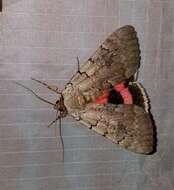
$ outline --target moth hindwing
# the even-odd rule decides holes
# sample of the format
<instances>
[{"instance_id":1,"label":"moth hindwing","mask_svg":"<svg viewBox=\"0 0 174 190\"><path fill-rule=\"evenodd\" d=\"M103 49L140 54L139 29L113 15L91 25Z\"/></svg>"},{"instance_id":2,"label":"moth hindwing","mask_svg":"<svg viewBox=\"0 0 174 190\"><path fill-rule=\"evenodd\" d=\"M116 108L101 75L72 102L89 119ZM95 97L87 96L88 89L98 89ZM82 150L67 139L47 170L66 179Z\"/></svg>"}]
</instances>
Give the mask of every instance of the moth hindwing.
<instances>
[{"instance_id":1,"label":"moth hindwing","mask_svg":"<svg viewBox=\"0 0 174 190\"><path fill-rule=\"evenodd\" d=\"M56 102L54 108L58 110L60 113L59 117L65 117L67 113L91 129L109 139L120 146L137 153L148 154L153 152L154 144L154 131L148 107L148 99L142 86L137 82L131 81L139 66L140 58L140 53L137 35L134 27L127 25L117 30L110 35L90 58L83 65L79 67L78 72L76 73L65 87L63 91L58 92L61 96L60 100ZM58 90L50 87L48 87L54 91Z\"/></svg>"}]
</instances>

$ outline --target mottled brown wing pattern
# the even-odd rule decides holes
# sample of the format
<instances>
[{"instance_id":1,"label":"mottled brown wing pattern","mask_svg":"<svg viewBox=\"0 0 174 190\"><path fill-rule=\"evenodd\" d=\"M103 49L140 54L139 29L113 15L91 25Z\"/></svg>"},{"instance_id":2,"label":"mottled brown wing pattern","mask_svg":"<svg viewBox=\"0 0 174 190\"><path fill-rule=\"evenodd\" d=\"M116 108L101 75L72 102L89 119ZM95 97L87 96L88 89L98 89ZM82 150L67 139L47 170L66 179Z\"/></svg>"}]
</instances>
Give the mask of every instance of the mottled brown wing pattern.
<instances>
[{"instance_id":1,"label":"mottled brown wing pattern","mask_svg":"<svg viewBox=\"0 0 174 190\"><path fill-rule=\"evenodd\" d=\"M109 139L113 142L119 145L119 146L135 152L140 153L147 154L152 152L153 150L154 139L153 134L154 134L152 125L151 120L149 114L144 111L141 107L134 105L124 105L124 104L116 106L111 104L104 105L88 104L85 110L79 112L79 121L93 130Z\"/></svg>"},{"instance_id":2,"label":"mottled brown wing pattern","mask_svg":"<svg viewBox=\"0 0 174 190\"><path fill-rule=\"evenodd\" d=\"M63 92L65 105L69 112L73 112L75 108L76 109L83 109L87 104L95 99L102 93L104 89L108 89L112 85L114 85L120 82L128 79L135 74L139 65L140 57L140 52L139 48L138 39L135 30L132 26L124 26L111 34L91 57L80 67L80 71L75 74L70 81Z\"/></svg>"}]
</instances>

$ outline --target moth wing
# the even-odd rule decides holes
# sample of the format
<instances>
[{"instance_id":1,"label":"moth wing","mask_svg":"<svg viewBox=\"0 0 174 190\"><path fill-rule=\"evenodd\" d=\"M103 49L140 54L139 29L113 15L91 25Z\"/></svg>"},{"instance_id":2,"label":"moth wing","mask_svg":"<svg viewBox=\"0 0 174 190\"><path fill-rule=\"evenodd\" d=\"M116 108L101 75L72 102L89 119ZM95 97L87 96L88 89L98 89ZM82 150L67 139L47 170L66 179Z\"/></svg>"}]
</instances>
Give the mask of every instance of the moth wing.
<instances>
[{"instance_id":1,"label":"moth wing","mask_svg":"<svg viewBox=\"0 0 174 190\"><path fill-rule=\"evenodd\" d=\"M83 91L88 89L92 87L101 89L105 88L106 83L114 85L129 78L134 75L138 68L140 60L140 53L138 40L136 32L133 26L126 25L112 33L103 43L97 50L80 68L80 74L79 72L74 76L70 82L75 87Z\"/></svg>"},{"instance_id":2,"label":"moth wing","mask_svg":"<svg viewBox=\"0 0 174 190\"><path fill-rule=\"evenodd\" d=\"M107 90L112 86L116 85L116 84L126 80L133 76L137 70L139 66L140 57L140 53L138 39L134 27L127 25L117 30L110 35L98 49L93 55L92 57L88 59L86 63L85 63L80 67L80 71L75 74L70 81L66 86L62 93L64 97L64 102L67 109L69 113L74 112L76 108L79 110L84 108L88 103L92 102L103 93L103 90Z\"/></svg>"},{"instance_id":3,"label":"moth wing","mask_svg":"<svg viewBox=\"0 0 174 190\"><path fill-rule=\"evenodd\" d=\"M153 152L154 144L154 131L151 119L149 114L145 112L143 108L135 105L129 105L121 104L117 106L111 104L103 105L89 104L84 111L79 112L80 122L87 126L91 129L104 136L120 146L124 148L137 153L148 154Z\"/></svg>"}]
</instances>

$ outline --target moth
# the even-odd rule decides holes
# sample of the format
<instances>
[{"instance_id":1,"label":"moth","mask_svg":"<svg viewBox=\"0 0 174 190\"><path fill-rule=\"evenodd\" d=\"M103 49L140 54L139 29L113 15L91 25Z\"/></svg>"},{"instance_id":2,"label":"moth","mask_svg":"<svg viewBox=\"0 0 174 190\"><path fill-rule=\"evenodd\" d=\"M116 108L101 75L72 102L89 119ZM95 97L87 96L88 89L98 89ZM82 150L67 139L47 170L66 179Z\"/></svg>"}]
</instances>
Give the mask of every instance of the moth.
<instances>
[{"instance_id":1,"label":"moth","mask_svg":"<svg viewBox=\"0 0 174 190\"><path fill-rule=\"evenodd\" d=\"M35 94L39 98L54 106L58 113L56 120L51 123L52 124L56 121L64 117L68 114L90 129L109 139L114 143L126 149L137 153L146 154L152 153L154 149L154 129L149 108L149 101L146 92L141 84L134 79L139 67L140 61L140 52L137 34L133 26L126 25L113 32L99 47L93 55L81 66L78 63L78 70L67 84L63 90L61 90L54 86L51 86L43 82L36 79L31 79L46 86L51 90L60 95L60 97L55 104L43 99Z\"/></svg>"}]
</instances>

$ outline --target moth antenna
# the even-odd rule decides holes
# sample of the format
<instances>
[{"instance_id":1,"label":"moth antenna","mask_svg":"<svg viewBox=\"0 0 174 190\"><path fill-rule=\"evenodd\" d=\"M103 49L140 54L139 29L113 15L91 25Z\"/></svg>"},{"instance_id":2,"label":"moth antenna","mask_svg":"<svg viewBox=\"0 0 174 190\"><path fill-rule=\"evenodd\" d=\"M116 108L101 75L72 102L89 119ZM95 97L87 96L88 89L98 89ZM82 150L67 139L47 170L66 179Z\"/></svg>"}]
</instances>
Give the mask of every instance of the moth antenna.
<instances>
[{"instance_id":1,"label":"moth antenna","mask_svg":"<svg viewBox=\"0 0 174 190\"><path fill-rule=\"evenodd\" d=\"M59 136L61 141L62 147L62 161L64 161L64 144L62 135L61 122L61 116L58 120L59 120ZM58 138L57 131L57 121L55 123L55 132L56 140L57 148L59 148L58 143L59 145L58 141L58 139L57 136ZM58 110L56 113L56 118L59 117L58 114Z\"/></svg>"},{"instance_id":2,"label":"moth antenna","mask_svg":"<svg viewBox=\"0 0 174 190\"><path fill-rule=\"evenodd\" d=\"M77 67L78 71L76 72L80 72L80 63L78 55L77 58Z\"/></svg>"},{"instance_id":3,"label":"moth antenna","mask_svg":"<svg viewBox=\"0 0 174 190\"><path fill-rule=\"evenodd\" d=\"M61 92L58 88L58 87L51 85L49 85L46 83L34 78L32 78L30 79L41 84L45 86L52 91L58 93L56 94L61 94Z\"/></svg>"},{"instance_id":4,"label":"moth antenna","mask_svg":"<svg viewBox=\"0 0 174 190\"><path fill-rule=\"evenodd\" d=\"M61 140L62 146L62 161L64 161L64 143L62 133L62 128L61 121L62 121L60 116L59 123L59 135Z\"/></svg>"},{"instance_id":5,"label":"moth antenna","mask_svg":"<svg viewBox=\"0 0 174 190\"><path fill-rule=\"evenodd\" d=\"M41 97L34 92L34 91L22 84L17 82L14 82L18 85L21 86L30 92L35 96L42 101L54 106L55 104Z\"/></svg>"}]
</instances>

